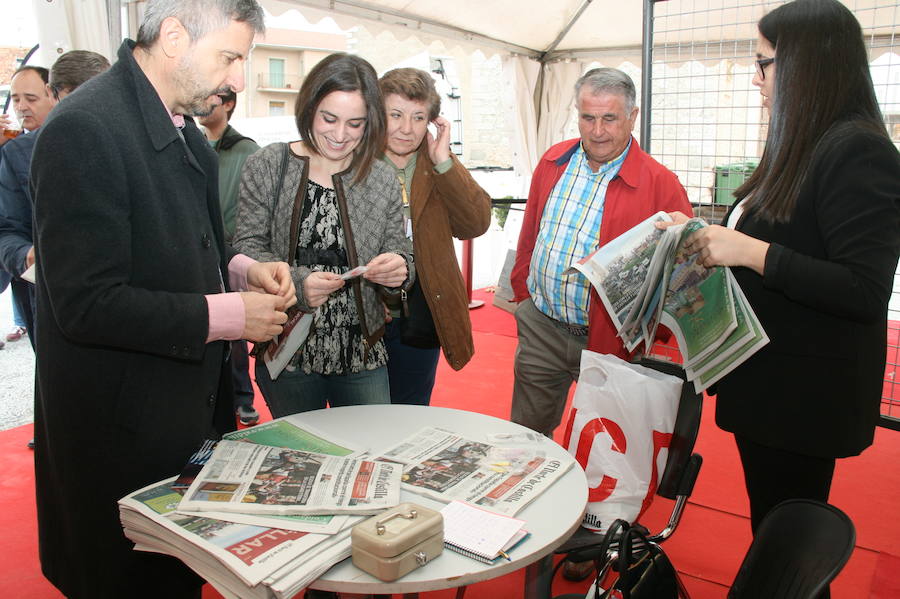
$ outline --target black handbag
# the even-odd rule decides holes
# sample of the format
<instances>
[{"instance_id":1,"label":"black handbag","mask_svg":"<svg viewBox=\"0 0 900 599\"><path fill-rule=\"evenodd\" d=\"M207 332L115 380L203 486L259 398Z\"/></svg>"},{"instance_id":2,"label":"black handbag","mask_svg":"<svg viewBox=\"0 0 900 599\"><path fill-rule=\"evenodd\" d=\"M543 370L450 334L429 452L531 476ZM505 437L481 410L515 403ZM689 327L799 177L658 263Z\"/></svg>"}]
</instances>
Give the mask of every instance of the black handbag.
<instances>
[{"instance_id":1,"label":"black handbag","mask_svg":"<svg viewBox=\"0 0 900 599\"><path fill-rule=\"evenodd\" d=\"M624 530L618 544L619 549L615 567L618 577L608 590L601 595L598 588L597 596L606 599L617 597L624 599L689 599L689 596L676 570L663 550L659 545L648 540L646 529L639 525L630 525L623 521L616 521L623 523L615 527Z\"/></svg>"}]
</instances>

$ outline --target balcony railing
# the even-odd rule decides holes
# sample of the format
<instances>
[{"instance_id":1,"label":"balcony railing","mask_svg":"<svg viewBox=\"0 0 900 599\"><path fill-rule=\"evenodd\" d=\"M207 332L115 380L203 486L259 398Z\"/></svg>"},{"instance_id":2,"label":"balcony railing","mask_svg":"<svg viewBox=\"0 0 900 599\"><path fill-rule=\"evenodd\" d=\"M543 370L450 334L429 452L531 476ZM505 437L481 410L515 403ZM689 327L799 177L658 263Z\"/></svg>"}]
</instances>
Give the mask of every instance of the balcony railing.
<instances>
[{"instance_id":1,"label":"balcony railing","mask_svg":"<svg viewBox=\"0 0 900 599\"><path fill-rule=\"evenodd\" d=\"M291 93L295 93L299 90L302 80L299 74L271 73L264 72L257 74L257 89L272 91L281 91Z\"/></svg>"}]
</instances>

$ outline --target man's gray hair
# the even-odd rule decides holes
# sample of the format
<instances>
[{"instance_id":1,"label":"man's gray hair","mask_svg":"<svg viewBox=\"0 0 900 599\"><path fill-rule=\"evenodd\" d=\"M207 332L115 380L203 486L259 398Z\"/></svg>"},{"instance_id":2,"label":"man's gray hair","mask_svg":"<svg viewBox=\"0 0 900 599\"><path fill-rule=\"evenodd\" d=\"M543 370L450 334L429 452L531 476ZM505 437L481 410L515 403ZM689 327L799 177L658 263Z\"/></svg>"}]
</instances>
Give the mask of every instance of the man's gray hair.
<instances>
[{"instance_id":1,"label":"man's gray hair","mask_svg":"<svg viewBox=\"0 0 900 599\"><path fill-rule=\"evenodd\" d=\"M213 31L227 27L231 21L235 21L248 24L256 33L265 33L264 11L256 0L149 0L146 4L143 20L138 31L136 42L138 47L149 48L157 41L163 21L170 17L177 18L185 28L193 43Z\"/></svg>"},{"instance_id":2,"label":"man's gray hair","mask_svg":"<svg viewBox=\"0 0 900 599\"><path fill-rule=\"evenodd\" d=\"M625 73L618 69L602 67L589 70L575 83L575 93L577 99L583 86L587 84L593 96L605 92L619 95L624 98L626 112L630 114L636 106L636 90L632 79Z\"/></svg>"}]
</instances>

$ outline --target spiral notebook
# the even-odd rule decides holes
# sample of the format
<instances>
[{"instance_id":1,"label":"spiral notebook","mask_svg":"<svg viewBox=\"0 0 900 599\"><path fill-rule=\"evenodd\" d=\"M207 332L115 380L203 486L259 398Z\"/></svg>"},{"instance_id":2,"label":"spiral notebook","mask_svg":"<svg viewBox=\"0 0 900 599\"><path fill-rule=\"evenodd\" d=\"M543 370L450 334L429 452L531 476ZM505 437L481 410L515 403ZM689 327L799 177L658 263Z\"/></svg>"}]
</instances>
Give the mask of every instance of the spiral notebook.
<instances>
[{"instance_id":1,"label":"spiral notebook","mask_svg":"<svg viewBox=\"0 0 900 599\"><path fill-rule=\"evenodd\" d=\"M524 529L525 521L488 511L468 503L457 501L453 501L441 510L444 521L444 545L449 549L485 563L490 564L502 559L510 559L508 553L530 534Z\"/></svg>"}]
</instances>

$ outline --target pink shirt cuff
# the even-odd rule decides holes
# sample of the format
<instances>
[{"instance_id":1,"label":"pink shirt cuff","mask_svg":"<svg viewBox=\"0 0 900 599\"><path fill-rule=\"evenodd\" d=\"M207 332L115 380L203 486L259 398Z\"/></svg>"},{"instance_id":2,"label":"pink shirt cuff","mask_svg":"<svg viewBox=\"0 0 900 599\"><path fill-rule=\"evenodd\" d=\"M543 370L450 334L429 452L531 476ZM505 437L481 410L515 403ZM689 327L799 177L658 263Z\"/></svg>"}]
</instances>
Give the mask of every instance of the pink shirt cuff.
<instances>
[{"instance_id":1,"label":"pink shirt cuff","mask_svg":"<svg viewBox=\"0 0 900 599\"><path fill-rule=\"evenodd\" d=\"M234 290L244 291L248 290L247 276L247 272L250 266L256 263L256 260L242 254L236 254L229 263L228 267L229 273L229 280L230 288Z\"/></svg>"},{"instance_id":2,"label":"pink shirt cuff","mask_svg":"<svg viewBox=\"0 0 900 599\"><path fill-rule=\"evenodd\" d=\"M206 342L222 340L236 340L242 337L245 324L245 313L243 301L238 292L206 295L209 315L209 330Z\"/></svg>"},{"instance_id":3,"label":"pink shirt cuff","mask_svg":"<svg viewBox=\"0 0 900 599\"><path fill-rule=\"evenodd\" d=\"M210 294L206 296L208 307L209 322L207 343L220 340L236 340L242 337L245 325L245 312L242 298L237 292L232 293ZM247 271L256 261L242 254L236 254L228 264L230 288L237 290L248 290Z\"/></svg>"}]
</instances>

